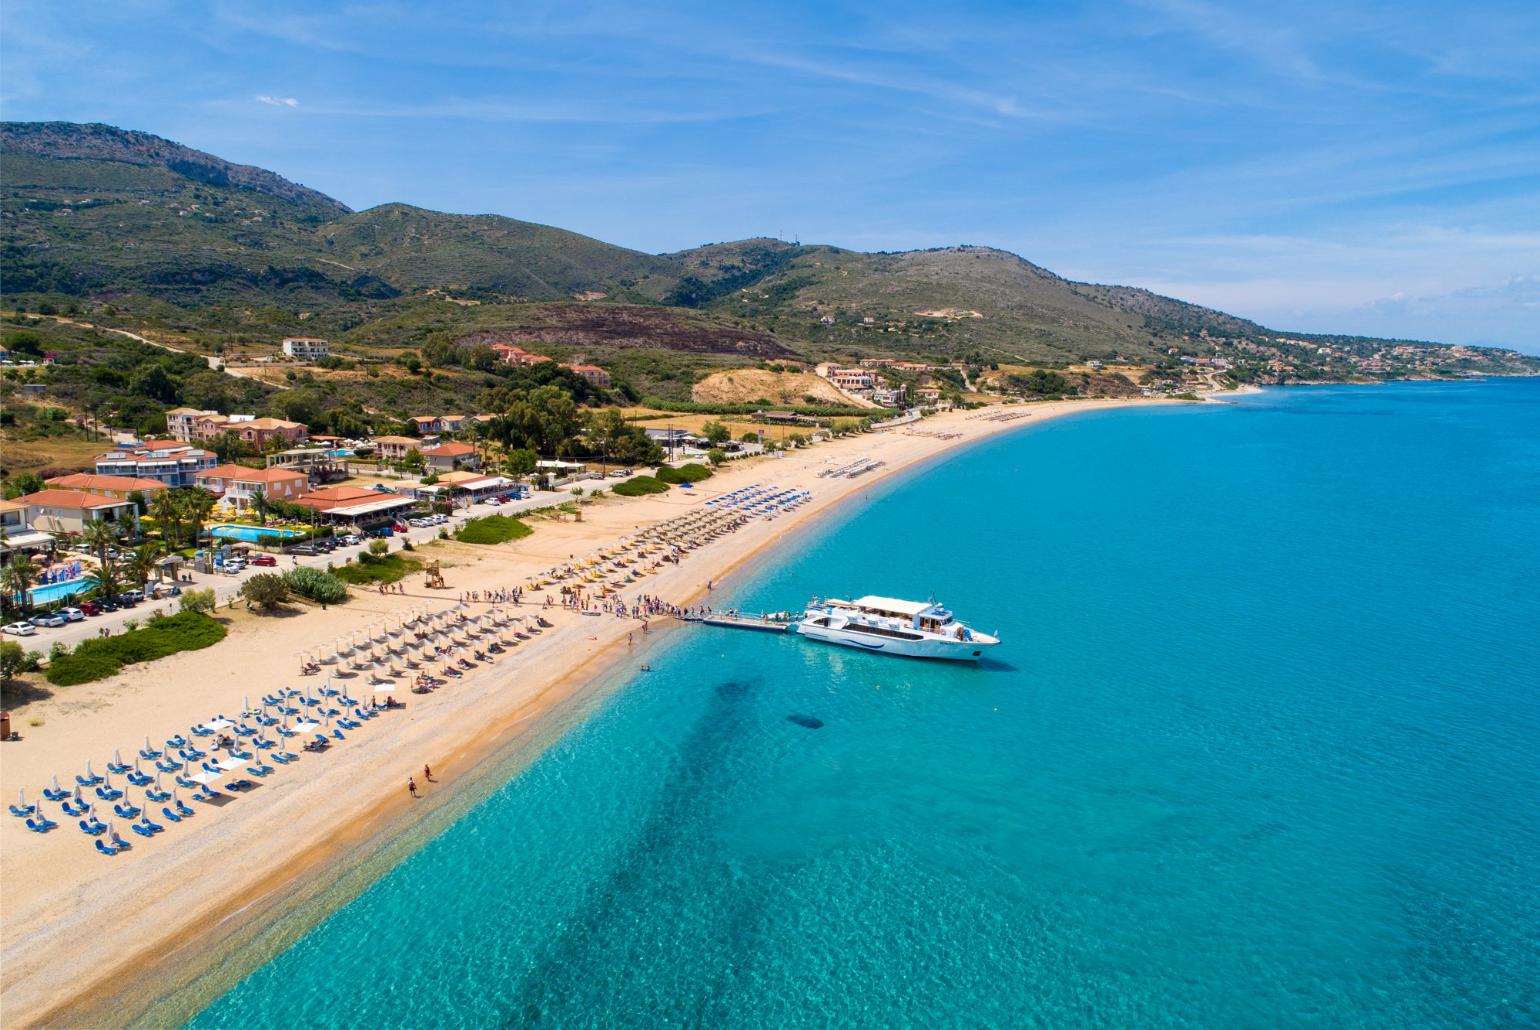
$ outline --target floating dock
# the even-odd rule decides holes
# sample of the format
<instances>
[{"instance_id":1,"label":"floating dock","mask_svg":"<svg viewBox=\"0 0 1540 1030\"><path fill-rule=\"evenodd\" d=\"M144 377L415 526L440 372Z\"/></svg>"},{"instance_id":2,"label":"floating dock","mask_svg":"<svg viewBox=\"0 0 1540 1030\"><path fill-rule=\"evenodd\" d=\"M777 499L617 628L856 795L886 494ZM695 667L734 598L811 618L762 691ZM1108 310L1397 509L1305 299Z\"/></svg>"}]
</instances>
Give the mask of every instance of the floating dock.
<instances>
[{"instance_id":1,"label":"floating dock","mask_svg":"<svg viewBox=\"0 0 1540 1030\"><path fill-rule=\"evenodd\" d=\"M790 619L771 616L750 616L727 613L715 613L688 620L707 625L767 632L783 633L791 631L794 624Z\"/></svg>"}]
</instances>

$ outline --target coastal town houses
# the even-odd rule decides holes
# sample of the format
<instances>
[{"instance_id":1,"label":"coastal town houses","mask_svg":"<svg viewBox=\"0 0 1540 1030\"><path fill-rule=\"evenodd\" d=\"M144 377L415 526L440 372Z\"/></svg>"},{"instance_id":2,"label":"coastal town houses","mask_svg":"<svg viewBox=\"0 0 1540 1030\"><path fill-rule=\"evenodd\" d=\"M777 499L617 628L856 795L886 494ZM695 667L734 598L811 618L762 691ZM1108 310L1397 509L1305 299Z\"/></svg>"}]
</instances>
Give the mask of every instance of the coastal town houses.
<instances>
[{"instance_id":1,"label":"coastal town houses","mask_svg":"<svg viewBox=\"0 0 1540 1030\"><path fill-rule=\"evenodd\" d=\"M595 386L601 388L609 388L611 384L611 378L605 370L598 366L590 364L569 364L565 363L560 366L580 376Z\"/></svg>"},{"instance_id":2,"label":"coastal town houses","mask_svg":"<svg viewBox=\"0 0 1540 1030\"><path fill-rule=\"evenodd\" d=\"M55 538L51 533L32 529L28 522L28 505L23 499L0 500L0 562L8 562L14 553L50 551L55 547Z\"/></svg>"},{"instance_id":3,"label":"coastal town houses","mask_svg":"<svg viewBox=\"0 0 1540 1030\"><path fill-rule=\"evenodd\" d=\"M56 534L79 534L92 522L104 521L122 525L130 537L137 536L138 509L135 502L76 490L49 488L19 498L26 504L26 522L35 530Z\"/></svg>"},{"instance_id":4,"label":"coastal town houses","mask_svg":"<svg viewBox=\"0 0 1540 1030\"><path fill-rule=\"evenodd\" d=\"M462 431L469 421L468 417L463 415L441 415L439 419L440 432L455 433Z\"/></svg>"},{"instance_id":5,"label":"coastal town houses","mask_svg":"<svg viewBox=\"0 0 1540 1030\"><path fill-rule=\"evenodd\" d=\"M188 408L176 408L166 412L167 432L172 438L183 443L213 441L229 431L256 450L265 448L275 439L281 439L288 445L303 443L308 437L308 427L301 423L275 418L246 415L225 415L218 412Z\"/></svg>"},{"instance_id":6,"label":"coastal town houses","mask_svg":"<svg viewBox=\"0 0 1540 1030\"><path fill-rule=\"evenodd\" d=\"M310 484L309 476L303 472L281 467L255 469L227 463L197 474L194 479L197 486L231 504L238 509L246 509L252 505L257 494L263 495L266 499L293 502L308 491Z\"/></svg>"},{"instance_id":7,"label":"coastal town houses","mask_svg":"<svg viewBox=\"0 0 1540 1030\"><path fill-rule=\"evenodd\" d=\"M195 474L218 465L218 458L213 452L175 440L152 440L136 444L122 446L97 456L95 460L95 472L100 475L131 477L156 480L170 487L192 486Z\"/></svg>"},{"instance_id":8,"label":"coastal town houses","mask_svg":"<svg viewBox=\"0 0 1540 1030\"><path fill-rule=\"evenodd\" d=\"M158 479L80 472L47 479L47 486L58 489L73 490L120 499L128 499L136 493L148 500L156 494L169 488Z\"/></svg>"},{"instance_id":9,"label":"coastal town houses","mask_svg":"<svg viewBox=\"0 0 1540 1030\"><path fill-rule=\"evenodd\" d=\"M447 442L428 447L423 447L420 452L424 458L428 468L441 471L451 471L457 469L474 469L480 467L480 455L473 445L455 442Z\"/></svg>"},{"instance_id":10,"label":"coastal town houses","mask_svg":"<svg viewBox=\"0 0 1540 1030\"><path fill-rule=\"evenodd\" d=\"M517 346L502 344L492 344L492 350L497 354L503 363L516 366L528 366L552 360L546 356L529 352Z\"/></svg>"},{"instance_id":11,"label":"coastal town houses","mask_svg":"<svg viewBox=\"0 0 1540 1030\"><path fill-rule=\"evenodd\" d=\"M295 360L306 361L316 361L329 356L329 342L323 339L300 337L291 337L284 339L281 343L281 349L284 355Z\"/></svg>"}]
</instances>

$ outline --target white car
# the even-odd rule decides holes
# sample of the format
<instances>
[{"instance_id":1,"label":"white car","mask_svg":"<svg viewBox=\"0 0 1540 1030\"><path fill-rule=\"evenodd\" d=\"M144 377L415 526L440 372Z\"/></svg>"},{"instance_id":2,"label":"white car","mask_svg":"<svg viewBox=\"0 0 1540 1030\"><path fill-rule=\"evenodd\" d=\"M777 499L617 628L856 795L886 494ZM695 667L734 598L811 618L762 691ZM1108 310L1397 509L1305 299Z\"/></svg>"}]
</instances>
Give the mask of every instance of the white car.
<instances>
[{"instance_id":1,"label":"white car","mask_svg":"<svg viewBox=\"0 0 1540 1030\"><path fill-rule=\"evenodd\" d=\"M59 614L63 615L68 621L81 621L85 619L85 613L81 609L74 607L67 607L60 610Z\"/></svg>"},{"instance_id":2,"label":"white car","mask_svg":"<svg viewBox=\"0 0 1540 1030\"><path fill-rule=\"evenodd\" d=\"M28 636L36 634L36 628L28 622L18 622L6 625L0 631L7 634L18 636Z\"/></svg>"},{"instance_id":3,"label":"white car","mask_svg":"<svg viewBox=\"0 0 1540 1030\"><path fill-rule=\"evenodd\" d=\"M356 534L348 534L342 538L342 543L345 545L355 545L362 542L362 538Z\"/></svg>"},{"instance_id":4,"label":"white car","mask_svg":"<svg viewBox=\"0 0 1540 1030\"><path fill-rule=\"evenodd\" d=\"M34 626L56 628L66 625L68 620L63 615L55 613L44 613L33 617L30 621Z\"/></svg>"}]
</instances>

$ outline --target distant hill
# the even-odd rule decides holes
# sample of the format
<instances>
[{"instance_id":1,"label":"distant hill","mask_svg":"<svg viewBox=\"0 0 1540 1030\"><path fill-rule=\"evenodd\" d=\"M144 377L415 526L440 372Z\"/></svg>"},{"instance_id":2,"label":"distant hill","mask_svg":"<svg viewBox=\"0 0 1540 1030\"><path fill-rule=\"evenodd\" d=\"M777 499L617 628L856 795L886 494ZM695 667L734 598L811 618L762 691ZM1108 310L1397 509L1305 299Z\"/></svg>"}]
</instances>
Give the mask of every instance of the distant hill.
<instances>
[{"instance_id":1,"label":"distant hill","mask_svg":"<svg viewBox=\"0 0 1540 1030\"><path fill-rule=\"evenodd\" d=\"M687 391L690 356L714 356L706 365L887 355L1019 365L1122 359L1146 365L1198 350L1284 365L1283 375L1340 377L1345 367L1316 357L1330 349L1352 356L1378 353L1387 341L1290 334L1291 344L1277 344L1278 333L1231 315L1128 287L1072 282L1006 251L967 246L895 253L868 253L764 239L711 244L672 254L650 255L545 225L492 215L449 215L395 203L353 213L345 204L265 170L233 163L155 136L105 126L52 123L0 123L0 265L8 298L51 305L70 298L110 309L121 321L176 333L204 344L269 344L286 333L328 336L344 349L393 351L498 330L589 361L622 355L636 379ZM1455 371L1528 369L1536 364L1507 352L1464 349ZM635 353L649 349L681 356L662 364Z\"/></svg>"}]
</instances>

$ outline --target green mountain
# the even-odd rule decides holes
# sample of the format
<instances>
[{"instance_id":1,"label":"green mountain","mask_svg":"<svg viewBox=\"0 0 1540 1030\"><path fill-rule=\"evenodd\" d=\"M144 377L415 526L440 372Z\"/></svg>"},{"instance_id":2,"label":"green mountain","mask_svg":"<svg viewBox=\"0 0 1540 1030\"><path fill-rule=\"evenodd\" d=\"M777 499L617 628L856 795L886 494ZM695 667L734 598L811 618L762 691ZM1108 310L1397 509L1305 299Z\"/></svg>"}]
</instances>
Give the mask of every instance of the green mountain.
<instances>
[{"instance_id":1,"label":"green mountain","mask_svg":"<svg viewBox=\"0 0 1540 1030\"><path fill-rule=\"evenodd\" d=\"M975 246L880 254L760 239L708 245L673 254L649 255L552 227L491 215L452 215L392 203L361 212L265 170L235 164L157 137L98 125L7 123L0 125L0 255L7 298L28 305L86 305L131 324L174 333L196 345L266 346L287 332L323 335L359 354L498 339L535 341L561 355L605 361L637 351L674 353L678 359L624 358L639 379L688 386L683 369L797 357L813 359L885 355L986 363L1058 365L1095 358L1157 364L1172 354L1222 354L1282 377L1342 378L1393 347L1388 341L1281 334L1231 315L1131 288L1071 282L1010 253ZM1538 362L1509 352L1419 345L1420 365L1394 364L1390 371L1533 370Z\"/></svg>"}]
</instances>

